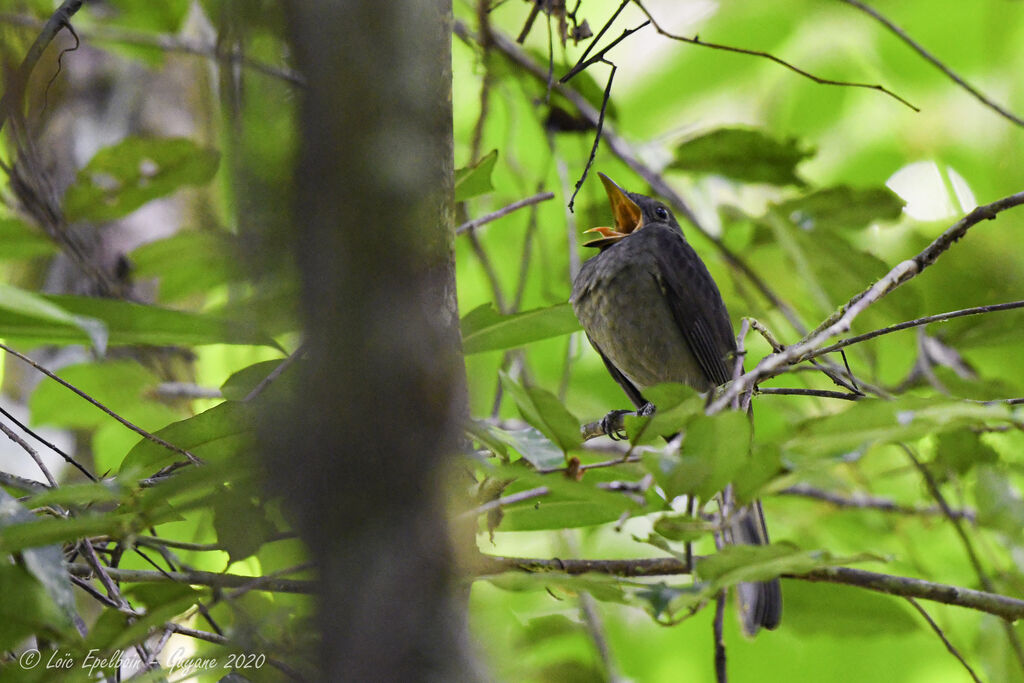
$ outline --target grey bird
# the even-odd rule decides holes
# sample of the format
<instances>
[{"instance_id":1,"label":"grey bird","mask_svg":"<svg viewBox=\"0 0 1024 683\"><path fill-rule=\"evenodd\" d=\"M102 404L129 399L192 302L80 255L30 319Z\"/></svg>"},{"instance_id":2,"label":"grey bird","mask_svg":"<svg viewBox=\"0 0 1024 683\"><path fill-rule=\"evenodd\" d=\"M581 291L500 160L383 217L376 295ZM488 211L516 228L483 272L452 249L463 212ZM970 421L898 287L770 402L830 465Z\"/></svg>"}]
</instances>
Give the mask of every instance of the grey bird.
<instances>
[{"instance_id":1,"label":"grey bird","mask_svg":"<svg viewBox=\"0 0 1024 683\"><path fill-rule=\"evenodd\" d=\"M642 415L655 410L641 392L658 383L678 382L705 393L729 381L736 344L727 308L707 267L687 241L672 211L661 201L621 189L607 175L599 174L611 204L615 227L592 228L602 236L584 245L600 249L598 254L585 261L574 281L571 300L577 318L609 371ZM779 579L763 582L738 584L741 620L745 634L754 636L760 628L775 629L781 620L782 599ZM763 545L769 542L760 501L733 512L734 523L722 531L722 542L731 544Z\"/></svg>"}]
</instances>

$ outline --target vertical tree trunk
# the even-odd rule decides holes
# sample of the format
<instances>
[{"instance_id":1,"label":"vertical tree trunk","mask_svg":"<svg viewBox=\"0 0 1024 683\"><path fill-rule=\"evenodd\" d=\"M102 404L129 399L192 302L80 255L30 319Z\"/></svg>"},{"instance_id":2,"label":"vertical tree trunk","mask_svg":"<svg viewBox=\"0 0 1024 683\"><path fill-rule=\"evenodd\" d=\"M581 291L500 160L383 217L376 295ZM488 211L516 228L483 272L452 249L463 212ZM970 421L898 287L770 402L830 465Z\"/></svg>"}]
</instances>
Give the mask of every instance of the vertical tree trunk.
<instances>
[{"instance_id":1,"label":"vertical tree trunk","mask_svg":"<svg viewBox=\"0 0 1024 683\"><path fill-rule=\"evenodd\" d=\"M296 60L308 80L301 119L302 137L294 215L294 243L301 273L309 355L302 388L278 437L266 442L272 472L280 473L322 574L319 619L323 640L321 681L459 680L467 675L460 652L461 620L450 606L451 560L438 484L439 465L457 446L458 422L464 411L464 369L459 352L452 241L452 140L450 46L451 0L319 2L292 0L291 31Z\"/></svg>"}]
</instances>

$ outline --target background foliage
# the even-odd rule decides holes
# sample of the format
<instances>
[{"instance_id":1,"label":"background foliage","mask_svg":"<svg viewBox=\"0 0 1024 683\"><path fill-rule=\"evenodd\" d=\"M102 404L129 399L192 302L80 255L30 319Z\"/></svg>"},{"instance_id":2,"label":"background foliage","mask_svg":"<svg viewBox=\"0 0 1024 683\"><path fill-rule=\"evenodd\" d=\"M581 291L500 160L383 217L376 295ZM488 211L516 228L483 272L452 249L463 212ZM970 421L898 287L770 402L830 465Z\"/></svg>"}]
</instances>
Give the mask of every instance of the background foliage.
<instances>
[{"instance_id":1,"label":"background foliage","mask_svg":"<svg viewBox=\"0 0 1024 683\"><path fill-rule=\"evenodd\" d=\"M32 446L59 486L50 486L27 448L13 444L1 456L0 550L17 561L2 565L4 677L44 681L46 672L17 665L29 641L82 658L89 650L190 655L247 652L275 660L240 672L255 681L306 672L311 644L305 583L228 584L222 576L310 579L304 551L251 456L256 411L289 377L253 390L299 347L292 269L267 235L288 206L300 76L290 71L279 3L111 1L87 4L73 19L82 47L64 32L45 53L28 84L25 118L7 112L0 228L0 337L128 421L203 459L204 467L184 467L185 457L135 433L75 394L7 357L2 403L102 481L92 481L43 445ZM483 14L474 3L457 3L453 52L457 220L466 222L543 191L555 197L461 232L455 243L475 459L452 479L453 519L467 520L466 493L478 504L529 491L530 497L479 517L479 550L502 557L603 559L682 556L688 540L700 556L715 553L706 521L681 515L676 495L708 495L732 480L742 498L762 497L775 546L761 554L723 553L701 566L697 582L684 575L645 579L500 572L472 584L471 631L489 669L504 680L712 680L711 608L689 613L742 576L795 573L837 563L1019 597L1024 593L1024 509L1019 408L995 401L1024 396L1019 311L1005 310L897 332L849 347L846 360L866 399L755 395L754 451L736 447L747 427L735 414L701 415L701 400L669 387L659 394L657 424L628 423L636 460L580 473L578 466L622 456L605 438L582 443L579 428L627 402L581 334L566 301L581 258L579 232L611 219L593 170L567 210L596 135L572 97L551 83L568 72L588 43L562 42L558 12L536 16L517 62L504 47L526 27L532 4L508 0ZM594 166L632 191L650 192L641 164L685 200L699 224L683 228L719 283L735 322L753 316L788 345L898 263L913 256L972 207L1021 191L1022 129L970 95L849 1L645 2L664 30L770 54L824 78L882 85L921 111L877 90L817 84L769 60L668 40L648 25L607 52L617 68ZM785 579L781 629L743 641L731 609L725 617L733 680L972 680L908 602L853 587ZM1013 112L1023 112L1024 4L1007 0L915 0L878 8L962 77ZM858 316L851 335L945 311L1019 300L1021 290L1020 209L978 225L930 268ZM982 680L1022 681L1024 670L1003 622L989 614L926 602L920 603ZM24 1L0 14L6 90L53 4ZM67 578L64 560L152 573L113 590L94 579ZM567 85L599 110L610 66L597 62ZM600 29L620 3L586 0L565 24ZM843 391L818 372L789 372L762 387ZM638 5L628 4L602 40L603 45L646 20ZM965 541L939 509L929 479L964 519ZM747 369L772 350L759 335L746 336ZM211 571L184 584L159 582L158 571ZM728 257L740 258L778 298L771 301ZM686 429L681 456L653 435Z\"/></svg>"}]
</instances>

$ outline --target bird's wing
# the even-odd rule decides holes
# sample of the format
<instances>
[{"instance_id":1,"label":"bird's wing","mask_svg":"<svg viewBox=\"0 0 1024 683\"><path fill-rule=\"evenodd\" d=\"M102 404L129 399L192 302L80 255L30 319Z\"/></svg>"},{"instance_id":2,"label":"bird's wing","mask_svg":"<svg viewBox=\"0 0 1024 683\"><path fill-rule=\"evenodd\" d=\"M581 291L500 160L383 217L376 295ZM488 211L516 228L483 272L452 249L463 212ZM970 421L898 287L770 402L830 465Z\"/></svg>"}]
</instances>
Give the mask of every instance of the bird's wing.
<instances>
[{"instance_id":1,"label":"bird's wing","mask_svg":"<svg viewBox=\"0 0 1024 683\"><path fill-rule=\"evenodd\" d=\"M588 334L588 339L593 347L598 352L611 376L622 388L632 402L638 409L644 407L648 402L641 394L638 388L612 363L601 349Z\"/></svg>"},{"instance_id":2,"label":"bird's wing","mask_svg":"<svg viewBox=\"0 0 1024 683\"><path fill-rule=\"evenodd\" d=\"M716 386L726 383L732 376L728 355L736 348L728 312L719 291L706 267L679 232L659 231L654 250L656 268L653 275L661 288L676 323L706 377Z\"/></svg>"}]
</instances>

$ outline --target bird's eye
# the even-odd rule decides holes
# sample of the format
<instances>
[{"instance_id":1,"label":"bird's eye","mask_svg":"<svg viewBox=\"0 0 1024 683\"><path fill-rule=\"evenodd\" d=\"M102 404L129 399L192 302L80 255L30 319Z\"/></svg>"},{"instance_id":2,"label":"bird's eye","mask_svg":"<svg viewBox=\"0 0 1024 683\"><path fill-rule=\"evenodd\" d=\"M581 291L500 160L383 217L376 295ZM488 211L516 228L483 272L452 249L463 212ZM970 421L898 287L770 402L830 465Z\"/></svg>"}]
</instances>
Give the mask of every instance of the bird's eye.
<instances>
[{"instance_id":1,"label":"bird's eye","mask_svg":"<svg viewBox=\"0 0 1024 683\"><path fill-rule=\"evenodd\" d=\"M655 215L660 219L667 220L669 216L667 209L661 206L657 206L654 211Z\"/></svg>"}]
</instances>

